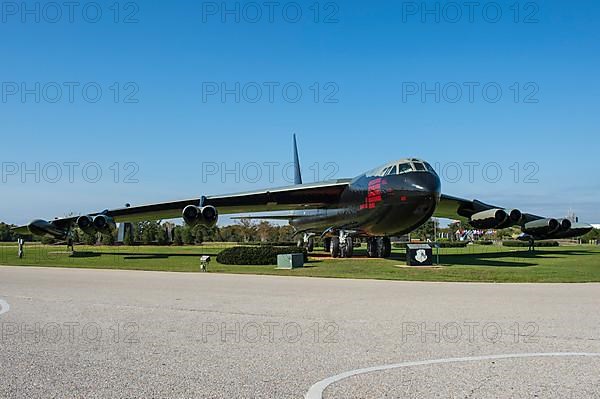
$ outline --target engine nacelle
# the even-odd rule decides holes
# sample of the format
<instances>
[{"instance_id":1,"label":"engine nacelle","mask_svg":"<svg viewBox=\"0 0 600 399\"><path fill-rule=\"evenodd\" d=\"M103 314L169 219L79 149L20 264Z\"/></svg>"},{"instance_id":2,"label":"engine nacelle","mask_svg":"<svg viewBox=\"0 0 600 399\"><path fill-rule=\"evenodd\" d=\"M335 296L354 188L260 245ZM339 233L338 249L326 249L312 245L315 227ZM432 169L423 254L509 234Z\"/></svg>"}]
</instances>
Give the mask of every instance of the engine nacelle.
<instances>
[{"instance_id":1,"label":"engine nacelle","mask_svg":"<svg viewBox=\"0 0 600 399\"><path fill-rule=\"evenodd\" d=\"M475 214L471 216L470 224L476 228L489 229L494 228L498 228L506 223L509 219L509 214L505 210L501 209L492 209L484 211Z\"/></svg>"},{"instance_id":2,"label":"engine nacelle","mask_svg":"<svg viewBox=\"0 0 600 399\"><path fill-rule=\"evenodd\" d=\"M202 225L209 227L215 226L218 220L218 213L216 208L212 206L196 207L198 206L188 205L183 211L182 217L186 223L191 226Z\"/></svg>"},{"instance_id":3,"label":"engine nacelle","mask_svg":"<svg viewBox=\"0 0 600 399\"><path fill-rule=\"evenodd\" d=\"M509 219L511 223L511 226L521 223L523 219L523 215L521 211L517 209L513 209L509 211L508 210Z\"/></svg>"},{"instance_id":4,"label":"engine nacelle","mask_svg":"<svg viewBox=\"0 0 600 399\"><path fill-rule=\"evenodd\" d=\"M34 220L28 225L28 229L31 234L38 236L47 236L58 239L64 239L67 235L67 231L64 230L57 227L52 223L44 220Z\"/></svg>"},{"instance_id":5,"label":"engine nacelle","mask_svg":"<svg viewBox=\"0 0 600 399\"><path fill-rule=\"evenodd\" d=\"M523 217L522 213L517 209L508 210L502 209L491 209L474 214L471 218L470 223L474 228L489 229L500 229L510 227L519 224Z\"/></svg>"},{"instance_id":6,"label":"engine nacelle","mask_svg":"<svg viewBox=\"0 0 600 399\"><path fill-rule=\"evenodd\" d=\"M560 226L559 231L562 232L566 232L570 230L572 226L572 222L568 219L564 218L566 219L559 219L558 221Z\"/></svg>"},{"instance_id":7,"label":"engine nacelle","mask_svg":"<svg viewBox=\"0 0 600 399\"><path fill-rule=\"evenodd\" d=\"M93 224L94 228L99 232L104 235L111 235L116 229L116 224L112 218L105 215L99 215L94 217Z\"/></svg>"},{"instance_id":8,"label":"engine nacelle","mask_svg":"<svg viewBox=\"0 0 600 399\"><path fill-rule=\"evenodd\" d=\"M79 228L85 233L91 235L97 234L97 230L94 225L94 219L90 216L85 215L87 216L81 216L77 219L76 223Z\"/></svg>"},{"instance_id":9,"label":"engine nacelle","mask_svg":"<svg viewBox=\"0 0 600 399\"><path fill-rule=\"evenodd\" d=\"M560 222L558 220L550 218L551 219L543 219L530 222L525 224L523 228L523 232L530 235L539 237L540 236L546 236L551 235L561 230L562 227ZM570 221L569 223L569 229L570 227Z\"/></svg>"}]
</instances>

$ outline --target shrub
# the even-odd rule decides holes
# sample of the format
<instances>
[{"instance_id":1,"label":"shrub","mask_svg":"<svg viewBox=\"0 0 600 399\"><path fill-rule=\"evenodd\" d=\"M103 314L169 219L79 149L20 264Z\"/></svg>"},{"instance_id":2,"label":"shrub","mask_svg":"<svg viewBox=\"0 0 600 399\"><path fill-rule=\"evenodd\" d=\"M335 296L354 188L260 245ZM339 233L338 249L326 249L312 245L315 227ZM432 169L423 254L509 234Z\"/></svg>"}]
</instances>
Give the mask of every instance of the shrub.
<instances>
[{"instance_id":1,"label":"shrub","mask_svg":"<svg viewBox=\"0 0 600 399\"><path fill-rule=\"evenodd\" d=\"M162 226L158 228L157 235L157 244L161 246L163 246L169 244L169 240L168 235L166 230L162 227Z\"/></svg>"},{"instance_id":2,"label":"shrub","mask_svg":"<svg viewBox=\"0 0 600 399\"><path fill-rule=\"evenodd\" d=\"M527 241L505 241L501 244L506 247L529 247L529 242ZM560 245L559 242L555 241L541 241L535 243L536 248L537 247L557 247Z\"/></svg>"},{"instance_id":3,"label":"shrub","mask_svg":"<svg viewBox=\"0 0 600 399\"><path fill-rule=\"evenodd\" d=\"M529 243L524 241L516 241L512 240L514 241L504 241L502 242L502 246L507 247L528 247L529 245Z\"/></svg>"},{"instance_id":4,"label":"shrub","mask_svg":"<svg viewBox=\"0 0 600 399\"><path fill-rule=\"evenodd\" d=\"M286 247L297 247L296 242L246 242L242 244L245 246L267 246Z\"/></svg>"},{"instance_id":5,"label":"shrub","mask_svg":"<svg viewBox=\"0 0 600 399\"><path fill-rule=\"evenodd\" d=\"M98 240L97 234L89 234L85 233L83 237L83 243L86 245L96 245L96 244Z\"/></svg>"},{"instance_id":6,"label":"shrub","mask_svg":"<svg viewBox=\"0 0 600 399\"><path fill-rule=\"evenodd\" d=\"M467 241L440 241L442 242L438 242L439 247L442 248L464 248L470 243Z\"/></svg>"},{"instance_id":7,"label":"shrub","mask_svg":"<svg viewBox=\"0 0 600 399\"><path fill-rule=\"evenodd\" d=\"M45 245L52 245L57 242L56 241L54 238L46 236L45 236L41 238L41 243Z\"/></svg>"},{"instance_id":8,"label":"shrub","mask_svg":"<svg viewBox=\"0 0 600 399\"><path fill-rule=\"evenodd\" d=\"M181 246L184 245L183 237L181 228L178 227L174 229L173 234L173 244L177 246Z\"/></svg>"},{"instance_id":9,"label":"shrub","mask_svg":"<svg viewBox=\"0 0 600 399\"><path fill-rule=\"evenodd\" d=\"M537 247L559 247L560 245L560 243L556 241L544 241L540 242L536 242L535 245Z\"/></svg>"},{"instance_id":10,"label":"shrub","mask_svg":"<svg viewBox=\"0 0 600 399\"><path fill-rule=\"evenodd\" d=\"M299 253L303 253L305 261L309 260L305 249L294 246L292 247L279 247L268 245L263 245L261 246L239 246L225 249L217 255L217 261L222 264L231 265L277 265L277 255L284 254Z\"/></svg>"},{"instance_id":11,"label":"shrub","mask_svg":"<svg viewBox=\"0 0 600 399\"><path fill-rule=\"evenodd\" d=\"M187 245L191 245L195 244L195 238L190 227L186 226L182 228L182 239L183 243Z\"/></svg>"},{"instance_id":12,"label":"shrub","mask_svg":"<svg viewBox=\"0 0 600 399\"><path fill-rule=\"evenodd\" d=\"M475 244L487 246L493 245L493 241L489 240L479 240L481 241L476 241Z\"/></svg>"},{"instance_id":13,"label":"shrub","mask_svg":"<svg viewBox=\"0 0 600 399\"><path fill-rule=\"evenodd\" d=\"M127 228L125 232L123 243L123 244L127 246L131 246L135 245L134 236L132 229L133 228Z\"/></svg>"},{"instance_id":14,"label":"shrub","mask_svg":"<svg viewBox=\"0 0 600 399\"><path fill-rule=\"evenodd\" d=\"M467 246L469 242L465 241L449 241L445 240L447 241L438 241L439 248L463 248ZM406 249L408 244L409 243L394 243L393 246L395 248ZM432 243L426 242L424 243L418 243L421 244L427 244L434 248L436 243L430 242Z\"/></svg>"},{"instance_id":15,"label":"shrub","mask_svg":"<svg viewBox=\"0 0 600 399\"><path fill-rule=\"evenodd\" d=\"M112 233L107 235L103 234L101 236L101 241L102 245L105 245L110 246L114 245L116 241L115 238Z\"/></svg>"}]
</instances>

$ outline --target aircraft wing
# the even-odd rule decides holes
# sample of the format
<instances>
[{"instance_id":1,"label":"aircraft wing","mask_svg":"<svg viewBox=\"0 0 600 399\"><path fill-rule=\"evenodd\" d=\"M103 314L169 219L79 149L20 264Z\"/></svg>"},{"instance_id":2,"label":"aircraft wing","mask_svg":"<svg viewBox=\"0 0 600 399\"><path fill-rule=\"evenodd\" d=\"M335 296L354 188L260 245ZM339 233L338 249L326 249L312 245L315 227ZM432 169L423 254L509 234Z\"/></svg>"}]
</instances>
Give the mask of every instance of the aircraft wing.
<instances>
[{"instance_id":1,"label":"aircraft wing","mask_svg":"<svg viewBox=\"0 0 600 399\"><path fill-rule=\"evenodd\" d=\"M442 194L440 202L434 214L435 217L444 218L455 220L459 220L467 223L473 215L479 212L494 209L504 209L507 207L504 207L487 204L477 200L469 200ZM544 217L530 214L523 213L523 222L528 222L536 220L544 219Z\"/></svg>"},{"instance_id":2,"label":"aircraft wing","mask_svg":"<svg viewBox=\"0 0 600 399\"><path fill-rule=\"evenodd\" d=\"M254 212L263 212L287 210L297 210L325 208L331 206L336 206L339 202L341 194L348 186L352 179L340 179L337 180L319 183L297 185L293 186L261 191L227 195L206 197L205 205L210 205L214 206L223 214L230 214Z\"/></svg>"},{"instance_id":3,"label":"aircraft wing","mask_svg":"<svg viewBox=\"0 0 600 399\"><path fill-rule=\"evenodd\" d=\"M200 201L204 200L203 206L210 205L214 206L220 214L229 214L322 208L336 205L339 201L341 195L351 180L345 179L270 189L224 195L206 196L206 197L136 206L132 206L89 213L90 217L102 214L113 218L115 222L132 222L178 218L182 216L183 209L189 205L201 206ZM78 215L73 217L59 218L49 221L50 227L59 230L67 230L77 221ZM16 233L25 235L30 233L29 225L13 229Z\"/></svg>"},{"instance_id":4,"label":"aircraft wing","mask_svg":"<svg viewBox=\"0 0 600 399\"><path fill-rule=\"evenodd\" d=\"M578 237L584 235L593 229L591 225L572 221L565 219L559 219L545 218L541 216L525 213L518 212L519 220L505 226L516 225L520 226L523 233L519 239L558 239ZM501 207L487 204L477 200L468 200L456 197L446 195L442 195L437 209L433 216L467 222L471 221L473 216L479 213L491 210L504 210L511 214L515 211Z\"/></svg>"}]
</instances>

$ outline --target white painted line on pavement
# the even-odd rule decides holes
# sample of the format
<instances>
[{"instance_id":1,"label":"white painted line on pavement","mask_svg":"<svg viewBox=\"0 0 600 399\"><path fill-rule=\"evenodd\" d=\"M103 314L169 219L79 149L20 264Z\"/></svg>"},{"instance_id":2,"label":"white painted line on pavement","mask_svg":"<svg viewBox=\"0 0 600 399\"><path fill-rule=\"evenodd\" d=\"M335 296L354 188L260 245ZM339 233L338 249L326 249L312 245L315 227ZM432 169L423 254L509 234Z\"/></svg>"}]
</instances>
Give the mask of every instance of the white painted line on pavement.
<instances>
[{"instance_id":1,"label":"white painted line on pavement","mask_svg":"<svg viewBox=\"0 0 600 399\"><path fill-rule=\"evenodd\" d=\"M586 353L566 352L564 353L532 353L516 354L494 355L470 357L454 358L410 362L359 369L346 372L320 381L311 387L305 396L305 399L321 399L325 390L331 385L342 380L355 376L379 371L383 371L400 368L412 367L416 366L466 362L471 362L487 360L510 359L545 357L600 357L600 353Z\"/></svg>"}]
</instances>

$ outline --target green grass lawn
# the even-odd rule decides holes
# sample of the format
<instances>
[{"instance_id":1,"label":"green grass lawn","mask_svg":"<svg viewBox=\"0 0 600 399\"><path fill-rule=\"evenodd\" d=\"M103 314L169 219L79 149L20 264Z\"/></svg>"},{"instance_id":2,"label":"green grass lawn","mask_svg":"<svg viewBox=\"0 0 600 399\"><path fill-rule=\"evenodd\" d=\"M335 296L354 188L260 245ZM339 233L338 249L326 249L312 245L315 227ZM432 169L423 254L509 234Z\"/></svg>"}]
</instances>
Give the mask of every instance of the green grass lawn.
<instances>
[{"instance_id":1,"label":"green grass lawn","mask_svg":"<svg viewBox=\"0 0 600 399\"><path fill-rule=\"evenodd\" d=\"M440 249L440 262L442 266L438 268L406 268L404 250L395 249L391 259L368 259L363 248L356 251L357 259L330 259L324 252L317 252L310 257L310 261L304 268L295 270L275 270L273 266L230 266L217 263L214 256L208 272L222 273L285 275L317 277L365 278L372 279L428 281L511 282L600 282L600 246L569 246L554 248L542 248L531 254L520 248L507 248L495 246L470 246L463 249ZM65 247L34 244L25 247L25 256L22 260L17 258L17 246L13 245L0 245L0 265L117 269L186 272L199 272L199 255L217 255L225 245L207 245L188 247L95 247L77 246L74 256L67 252Z\"/></svg>"}]
</instances>

